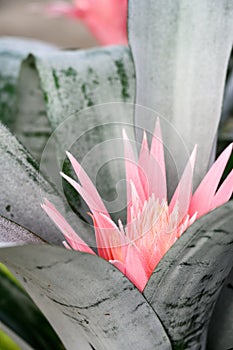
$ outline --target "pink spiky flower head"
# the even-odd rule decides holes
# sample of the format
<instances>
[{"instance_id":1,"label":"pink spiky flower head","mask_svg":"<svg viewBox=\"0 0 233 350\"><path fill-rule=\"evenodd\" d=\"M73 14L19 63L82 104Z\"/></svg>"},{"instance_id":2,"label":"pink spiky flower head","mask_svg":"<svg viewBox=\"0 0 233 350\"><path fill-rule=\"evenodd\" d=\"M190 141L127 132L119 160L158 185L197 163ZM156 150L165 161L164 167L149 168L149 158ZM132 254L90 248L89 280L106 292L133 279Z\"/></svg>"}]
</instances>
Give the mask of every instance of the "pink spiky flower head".
<instances>
[{"instance_id":1,"label":"pink spiky flower head","mask_svg":"<svg viewBox=\"0 0 233 350\"><path fill-rule=\"evenodd\" d=\"M81 20L87 27L96 39L103 45L127 45L127 0L74 0L72 5L62 1L49 5L45 7L46 12L51 15L64 15L71 18Z\"/></svg>"},{"instance_id":2,"label":"pink spiky flower head","mask_svg":"<svg viewBox=\"0 0 233 350\"><path fill-rule=\"evenodd\" d=\"M192 153L170 203L167 200L166 169L165 170L164 151L160 125L158 119L154 132L150 149L148 145L146 133L144 135L138 160L136 160L132 145L123 129L123 135L125 154L125 166L126 172L128 205L127 206L127 223L124 228L121 221L116 225L111 218L95 187L82 167L72 155L67 152L68 157L78 178L80 183L62 173L61 174L77 191L86 202L90 209L94 225L97 246L99 256L107 260L113 264L134 283L137 288L142 291L156 266L164 255L172 245L181 235L196 219L228 201L232 193L233 183L233 169L217 191L218 185L232 151L232 144L227 147L210 169L192 196L192 181L196 152L196 146ZM46 200L42 207L59 228L63 234L66 240L63 244L68 248L92 254L96 254L74 231L67 222L51 203Z\"/></svg>"}]
</instances>

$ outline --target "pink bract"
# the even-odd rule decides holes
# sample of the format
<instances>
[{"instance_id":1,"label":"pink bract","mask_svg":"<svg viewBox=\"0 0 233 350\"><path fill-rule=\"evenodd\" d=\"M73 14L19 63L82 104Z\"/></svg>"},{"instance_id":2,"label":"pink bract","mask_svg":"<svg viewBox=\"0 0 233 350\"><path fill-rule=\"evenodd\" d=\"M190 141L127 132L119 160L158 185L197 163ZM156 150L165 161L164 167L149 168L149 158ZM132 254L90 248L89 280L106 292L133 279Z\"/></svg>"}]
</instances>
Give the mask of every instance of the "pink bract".
<instances>
[{"instance_id":1,"label":"pink bract","mask_svg":"<svg viewBox=\"0 0 233 350\"><path fill-rule=\"evenodd\" d=\"M74 19L79 19L85 24L96 39L103 45L127 45L127 0L74 0L72 5L65 2L59 2L46 6L46 13L53 15L64 15Z\"/></svg>"},{"instance_id":2,"label":"pink bract","mask_svg":"<svg viewBox=\"0 0 233 350\"><path fill-rule=\"evenodd\" d=\"M67 152L68 157L78 178L80 183L62 173L61 175L73 186L86 202L90 209L94 225L98 255L112 263L131 280L138 289L142 291L156 266L167 251L181 235L196 219L228 201L231 196L233 187L233 169L217 191L217 188L232 151L232 144L227 147L210 169L194 193L192 195L192 182L196 151L195 147L187 164L179 183L169 204L167 200L167 193L166 174L163 145L160 124L158 119L149 150L146 132L144 135L138 159L136 159L132 145L123 129L123 135L125 154L125 163L127 186L127 223L124 228L120 220L115 224L111 218L101 198L92 182L81 166L73 156ZM49 201L46 200L42 207L62 232L66 240L63 244L68 248L92 254L96 254L74 231L64 218Z\"/></svg>"}]
</instances>

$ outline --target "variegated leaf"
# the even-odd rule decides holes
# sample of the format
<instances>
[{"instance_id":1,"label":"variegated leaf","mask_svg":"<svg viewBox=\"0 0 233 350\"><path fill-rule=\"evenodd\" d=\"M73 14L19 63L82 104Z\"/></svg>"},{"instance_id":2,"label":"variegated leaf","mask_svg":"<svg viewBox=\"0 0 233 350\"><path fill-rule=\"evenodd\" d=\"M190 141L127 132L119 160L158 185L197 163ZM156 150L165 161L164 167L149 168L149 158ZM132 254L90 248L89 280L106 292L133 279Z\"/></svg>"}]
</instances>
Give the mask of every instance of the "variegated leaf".
<instances>
[{"instance_id":1,"label":"variegated leaf","mask_svg":"<svg viewBox=\"0 0 233 350\"><path fill-rule=\"evenodd\" d=\"M15 117L17 109L16 102L17 86L21 62L27 57L30 52L39 53L47 51L47 52L55 50L53 46L42 42L30 39L17 38L11 37L1 37L0 40L0 112L1 110L0 120L4 123L12 128L15 121Z\"/></svg>"},{"instance_id":2,"label":"variegated leaf","mask_svg":"<svg viewBox=\"0 0 233 350\"><path fill-rule=\"evenodd\" d=\"M27 60L23 63L19 79L18 98L18 115L14 127L14 131L20 138L24 145L39 159L43 143L42 136L48 132L51 124L53 130L68 117L71 113L78 112L89 107L99 104L114 102L132 102L134 99L134 70L130 54L128 49L124 47L112 47L110 48L100 48L82 51L60 51L44 54L30 55ZM127 121L127 116L123 115L119 115L119 120ZM36 140L40 139L39 146L34 145ZM128 121L132 122L132 116L130 116ZM47 115L48 118L47 125L45 120ZM34 147L38 147L37 151Z\"/></svg>"},{"instance_id":3,"label":"variegated leaf","mask_svg":"<svg viewBox=\"0 0 233 350\"><path fill-rule=\"evenodd\" d=\"M54 327L68 350L74 350L78 349L87 350L95 349L104 350L110 349L115 350L121 349L150 350L171 350L171 346L163 327L156 315L141 293L112 265L99 257L83 253L68 251L64 249L47 246L25 246L21 247L5 248L0 249L0 258L21 279L26 289Z\"/></svg>"},{"instance_id":4,"label":"variegated leaf","mask_svg":"<svg viewBox=\"0 0 233 350\"><path fill-rule=\"evenodd\" d=\"M205 349L205 345L208 327L211 315L216 301L225 279L230 272L233 262L232 258L233 254L233 218L232 214L233 208L233 201L232 201L206 215L192 225L171 248L163 258L152 275L143 293L156 312L163 323L171 339L174 348L191 349L196 348Z\"/></svg>"},{"instance_id":5,"label":"variegated leaf","mask_svg":"<svg viewBox=\"0 0 233 350\"><path fill-rule=\"evenodd\" d=\"M72 113L100 104L114 102L133 102L134 98L135 83L134 78L134 69L131 56L128 47L120 47L98 48L80 51L59 51L47 54L34 55L24 62L21 74L23 74L23 69L29 65L35 65L41 84L47 108L48 117L54 129ZM21 87L26 86L28 75L21 82Z\"/></svg>"},{"instance_id":6,"label":"variegated leaf","mask_svg":"<svg viewBox=\"0 0 233 350\"><path fill-rule=\"evenodd\" d=\"M231 349L233 342L233 268L225 281L225 282L217 301L210 323L208 331L207 350Z\"/></svg>"},{"instance_id":7,"label":"variegated leaf","mask_svg":"<svg viewBox=\"0 0 233 350\"><path fill-rule=\"evenodd\" d=\"M19 81L19 111L14 131L26 147L39 159L43 150L41 167L57 185L57 176L63 165L66 150L70 150L86 166L86 170L91 176L94 183L98 182L98 187L103 197L109 202L113 211L119 212L125 205L125 189L121 188L121 193L117 193L116 184L125 177L123 157L123 142L118 141L122 136L122 128L133 124L133 106L127 103L134 101L134 69L128 47L112 47L72 52L67 51L31 56L23 63ZM39 120L33 110L41 106L41 119L46 118L43 111L45 111L54 134L45 150L44 148L46 137L43 138L39 123L35 123L34 120ZM88 209L70 187L64 184L70 202L73 208L87 218L86 213ZM59 156L48 146L53 142L58 144ZM55 171L50 165L56 161L58 157L60 168ZM66 173L70 171L68 162L65 166ZM119 204L113 202L117 196ZM129 134L134 132L131 127ZM46 128L43 129L46 135ZM42 101L42 93L44 97Z\"/></svg>"},{"instance_id":8,"label":"variegated leaf","mask_svg":"<svg viewBox=\"0 0 233 350\"><path fill-rule=\"evenodd\" d=\"M51 221L43 211L40 206L43 200L44 195L53 202L70 221L74 228L78 226L81 235L88 232L88 226L83 223L80 219L65 207L64 200L54 188L38 171L38 166L32 157L8 130L4 126L0 125L0 148L1 170L0 185L1 189L0 208L0 215L4 216L9 219L14 221L32 231L36 233L45 240L52 243L60 244L63 239L59 231L51 222ZM0 242L2 237L0 236Z\"/></svg>"},{"instance_id":9,"label":"variegated leaf","mask_svg":"<svg viewBox=\"0 0 233 350\"><path fill-rule=\"evenodd\" d=\"M7 333L13 337L20 346L22 343L20 339L24 340L28 344L29 344L36 350L44 350L51 349L64 350L64 348L57 336L46 319L27 294L24 289L17 284L6 274L2 268L0 268L0 329L4 329ZM1 333L0 336L0 347L2 350L1 337ZM24 344L22 350L28 349ZM0 254L0 260L1 258L1 252Z\"/></svg>"}]
</instances>

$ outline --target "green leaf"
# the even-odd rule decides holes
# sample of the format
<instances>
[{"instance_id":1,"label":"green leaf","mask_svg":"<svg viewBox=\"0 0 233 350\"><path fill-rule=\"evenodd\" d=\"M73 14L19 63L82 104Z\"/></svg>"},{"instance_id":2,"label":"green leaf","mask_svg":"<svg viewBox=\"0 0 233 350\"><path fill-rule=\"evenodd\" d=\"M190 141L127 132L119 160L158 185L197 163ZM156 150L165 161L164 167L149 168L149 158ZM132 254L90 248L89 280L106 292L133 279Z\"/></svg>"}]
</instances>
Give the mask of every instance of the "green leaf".
<instances>
[{"instance_id":1,"label":"green leaf","mask_svg":"<svg viewBox=\"0 0 233 350\"><path fill-rule=\"evenodd\" d=\"M131 283L128 279L124 276L112 265L99 257L88 254L47 246L22 246L24 247L2 248L0 252L3 261L22 281L26 289L43 312L59 335L67 349L72 350L80 349L85 350L97 349L101 350L106 349L119 350L117 349L154 350L171 349L170 343L161 323L154 312L141 293Z\"/></svg>"},{"instance_id":2,"label":"green leaf","mask_svg":"<svg viewBox=\"0 0 233 350\"><path fill-rule=\"evenodd\" d=\"M45 318L24 290L12 281L4 271L0 268L0 321L22 338L36 350L49 349L64 349L64 348L57 336ZM0 332L0 349L10 343L5 337L4 339Z\"/></svg>"},{"instance_id":3,"label":"green leaf","mask_svg":"<svg viewBox=\"0 0 233 350\"><path fill-rule=\"evenodd\" d=\"M2 271L12 282L16 284L20 287L21 287L21 285L14 275L9 271L5 265L0 263L0 271Z\"/></svg>"},{"instance_id":4,"label":"green leaf","mask_svg":"<svg viewBox=\"0 0 233 350\"><path fill-rule=\"evenodd\" d=\"M17 350L20 349L21 350L33 350L31 346L27 343L20 337L17 334L0 322L0 328L3 334L3 342L7 340L7 346L17 346ZM0 338L0 345L1 343L1 336ZM15 348L14 348L10 350L16 350ZM8 341L9 337L11 339ZM1 346L0 349L2 349ZM12 343L13 341L13 345ZM15 345L16 344L18 345Z\"/></svg>"},{"instance_id":5,"label":"green leaf","mask_svg":"<svg viewBox=\"0 0 233 350\"><path fill-rule=\"evenodd\" d=\"M190 349L195 346L201 348L205 345L208 327L211 315L216 301L225 279L232 268L233 242L232 235L233 219L232 215L233 205L232 201L206 215L192 225L177 241L169 250L157 266L148 283L143 293L161 320L172 342L174 349ZM229 330L233 327L229 324Z\"/></svg>"},{"instance_id":6,"label":"green leaf","mask_svg":"<svg viewBox=\"0 0 233 350\"><path fill-rule=\"evenodd\" d=\"M159 0L129 0L129 19L128 28L130 45L135 65L136 79L136 103L153 110L145 115L136 112L135 124L152 131L155 117L160 114L165 131L164 143L168 150L169 160L168 164L169 182L169 190L173 189L177 182L177 170L179 176L195 144L199 146L194 182L195 186L200 182L207 170L210 161L211 151L215 141L220 116L227 65L232 45L233 24L232 20L233 12L233 2L229 0L199 0L195 1L177 0L170 0L164 3Z\"/></svg>"},{"instance_id":7,"label":"green leaf","mask_svg":"<svg viewBox=\"0 0 233 350\"><path fill-rule=\"evenodd\" d=\"M0 349L3 350L21 350L21 349L7 334L0 329Z\"/></svg>"}]
</instances>

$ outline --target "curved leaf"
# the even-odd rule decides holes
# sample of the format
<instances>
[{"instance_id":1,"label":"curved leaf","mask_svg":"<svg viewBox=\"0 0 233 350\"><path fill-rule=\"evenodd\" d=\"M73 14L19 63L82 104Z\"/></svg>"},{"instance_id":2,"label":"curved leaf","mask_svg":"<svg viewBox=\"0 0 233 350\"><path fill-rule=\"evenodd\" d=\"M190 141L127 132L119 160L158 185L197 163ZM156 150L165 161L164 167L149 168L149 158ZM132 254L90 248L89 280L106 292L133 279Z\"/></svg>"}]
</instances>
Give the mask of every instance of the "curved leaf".
<instances>
[{"instance_id":1,"label":"curved leaf","mask_svg":"<svg viewBox=\"0 0 233 350\"><path fill-rule=\"evenodd\" d=\"M118 128L116 122L133 124L133 109L120 107L115 104L109 108L105 107L96 109L93 105L99 105L107 103L130 102L134 101L134 69L129 48L119 47L100 48L82 51L58 51L39 52L35 50L36 54L30 55L23 63L20 71L17 89L17 114L11 127L12 131L37 160L41 160L41 154L43 153L41 168L49 174L50 180L57 184L59 169L50 166L56 162L55 149L43 151L47 141L54 130L73 112L78 123L67 130L62 130L63 138L58 140L64 145L63 139L77 138L94 124L96 129L89 132L86 138L82 138L81 148L78 144L78 155L82 158L96 145L96 141L104 143L106 139L115 139L121 137L122 124ZM104 165L104 176L107 180L102 182L103 196L116 196L115 184L124 177L124 170L123 161L114 166ZM74 209L80 212L80 200L71 188L68 191L65 183L66 192ZM95 164L103 158L101 154L95 153L91 160L95 169ZM104 160L106 164L110 158L115 159L110 151L114 147L106 147L105 152L108 158ZM89 117L87 122L85 113L79 114L81 110L93 106L93 111L89 111ZM86 215L87 208L81 203L81 212ZM102 123L108 123L109 127L102 132ZM66 148L61 156L64 160ZM7 57L11 63L10 51ZM110 127L111 123L115 123L114 127ZM99 178L103 179L103 173Z\"/></svg>"},{"instance_id":2,"label":"curved leaf","mask_svg":"<svg viewBox=\"0 0 233 350\"><path fill-rule=\"evenodd\" d=\"M63 350L64 348L57 336L43 315L30 298L25 291L8 278L8 277L1 268L0 271L0 321L22 338L36 350L58 349ZM1 343L0 345L2 350ZM2 258L1 254L0 258Z\"/></svg>"},{"instance_id":3,"label":"curved leaf","mask_svg":"<svg viewBox=\"0 0 233 350\"><path fill-rule=\"evenodd\" d=\"M78 112L86 108L99 104L114 102L132 102L134 98L134 70L130 54L128 48L124 47L112 47L110 48L101 48L79 51L56 51L45 54L39 53L29 56L22 65L20 73L18 88L18 113L15 125L13 130L19 137L22 142L32 153L38 159L39 155L39 147L43 145L45 139L51 124L53 130L68 117L71 113ZM39 141L39 146L34 145L36 140ZM127 120L127 116L124 116L124 120ZM48 119L46 124L46 115ZM38 147L37 151L34 147Z\"/></svg>"},{"instance_id":4,"label":"curved leaf","mask_svg":"<svg viewBox=\"0 0 233 350\"><path fill-rule=\"evenodd\" d=\"M67 211L61 196L43 176L38 174L38 166L31 156L8 130L4 126L0 125L0 147L1 169L1 184L0 215L14 221L32 231L36 233L45 240L52 243L61 244L63 238L59 231L51 222L40 206L43 199L41 194L45 192L47 196L61 211L67 215L75 229L77 224L84 234L89 227L85 226L82 221L75 217L71 213Z\"/></svg>"},{"instance_id":5,"label":"curved leaf","mask_svg":"<svg viewBox=\"0 0 233 350\"><path fill-rule=\"evenodd\" d=\"M113 47L79 51L59 51L53 46L32 40L3 37L0 41L0 87L2 91L0 105L2 119L30 151L37 160L39 160L47 139L52 131L71 113L79 111L96 104L114 102L132 102L134 98L134 70L129 49L125 47ZM29 56L21 66L22 61L30 54ZM127 121L127 116L123 119ZM51 131L50 122L52 126Z\"/></svg>"},{"instance_id":6,"label":"curved leaf","mask_svg":"<svg viewBox=\"0 0 233 350\"><path fill-rule=\"evenodd\" d=\"M226 279L216 304L210 323L208 332L207 345L207 350L231 349L233 342L233 268L230 274Z\"/></svg>"},{"instance_id":7,"label":"curved leaf","mask_svg":"<svg viewBox=\"0 0 233 350\"><path fill-rule=\"evenodd\" d=\"M152 131L153 129L155 114L162 115L167 130L164 139L165 145L175 164L169 163L169 186L174 188L177 171L181 173L189 155L192 151L195 144L199 145L200 150L197 156L197 165L194 180L195 186L200 182L207 170L219 122L227 65L232 45L233 24L232 20L233 10L233 4L231 0L198 0L194 2L183 0L170 0L164 3L159 0L129 0L129 22L128 26L130 46L132 50L136 74L136 103L150 108L156 112L146 117L137 112L135 124Z\"/></svg>"},{"instance_id":8,"label":"curved leaf","mask_svg":"<svg viewBox=\"0 0 233 350\"><path fill-rule=\"evenodd\" d=\"M41 86L44 92L48 116L54 130L69 114L100 104L114 102L134 102L135 83L134 78L134 68L130 52L127 47L115 46L117 47L102 48L79 51L62 51L44 55L33 55L34 62L41 82ZM30 58L25 63L24 67L30 63ZM27 83L22 81L23 86Z\"/></svg>"},{"instance_id":9,"label":"curved leaf","mask_svg":"<svg viewBox=\"0 0 233 350\"><path fill-rule=\"evenodd\" d=\"M95 349L104 350L133 349L138 350L171 349L170 343L158 318L141 293L112 265L99 257L91 255L48 246L25 246L21 247L5 248L0 250L1 258L22 281L26 289L44 313L60 336L68 350L78 349L87 350Z\"/></svg>"},{"instance_id":10,"label":"curved leaf","mask_svg":"<svg viewBox=\"0 0 233 350\"><path fill-rule=\"evenodd\" d=\"M4 327L0 322L0 349L3 350L20 350L24 349L27 350L31 350L33 349L29 348L25 342L22 342L21 339L15 339L17 336L12 332L6 327ZM22 344L25 347L23 348L22 349Z\"/></svg>"},{"instance_id":11,"label":"curved leaf","mask_svg":"<svg viewBox=\"0 0 233 350\"><path fill-rule=\"evenodd\" d=\"M179 348L190 349L197 346L201 349L205 349L205 345L207 333L207 329L214 306L224 281L232 268L233 242L233 235L232 231L233 223L233 218L232 214L233 206L233 202L230 202L203 217L192 225L171 248L157 266L148 283L143 293L156 312L163 323L171 339L173 346Z\"/></svg>"},{"instance_id":12,"label":"curved leaf","mask_svg":"<svg viewBox=\"0 0 233 350\"><path fill-rule=\"evenodd\" d=\"M124 178L124 162L117 160L123 157L123 145L109 145L110 141L121 138L123 124L133 124L133 106L126 104L134 100L134 69L129 49L125 47L111 47L80 51L64 51L45 54L30 55L23 64L20 75L18 100L19 110L14 132L18 135L23 143L38 159L42 151L41 169L48 174L52 180L56 178L54 170L50 171L51 165L55 158L55 152L47 146L43 150L43 135L37 133L41 126L33 121L37 120L38 110L41 104L41 119L45 110L53 132L51 139L58 145L59 161L65 157L65 151L70 149L72 144L72 152L81 161L88 155L88 166L95 182L98 170L103 169L99 179L99 186L102 196L112 202L116 196L116 183ZM65 191L73 208L88 220L86 213L88 209L75 193L71 187L64 184ZM69 164L65 163L66 172L71 173ZM108 143L108 145L97 150L97 146ZM62 166L57 171L57 175L62 170ZM42 91L44 96L44 101L42 101ZM126 190L122 190L122 197ZM39 145L36 151L35 145ZM46 131L46 127L42 130Z\"/></svg>"}]
</instances>

